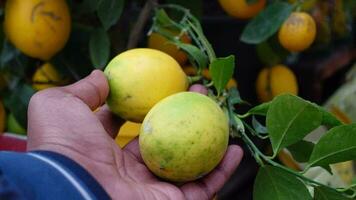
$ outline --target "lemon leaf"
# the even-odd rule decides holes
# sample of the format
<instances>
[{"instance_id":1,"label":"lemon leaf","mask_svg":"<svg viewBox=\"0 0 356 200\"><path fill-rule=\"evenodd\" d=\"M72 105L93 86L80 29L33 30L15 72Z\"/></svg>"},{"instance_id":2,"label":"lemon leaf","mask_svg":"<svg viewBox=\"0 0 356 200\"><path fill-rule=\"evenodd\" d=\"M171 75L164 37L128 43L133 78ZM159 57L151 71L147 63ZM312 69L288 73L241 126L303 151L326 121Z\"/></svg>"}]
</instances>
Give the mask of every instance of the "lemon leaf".
<instances>
[{"instance_id":1,"label":"lemon leaf","mask_svg":"<svg viewBox=\"0 0 356 200\"><path fill-rule=\"evenodd\" d=\"M109 58L110 50L110 41L109 37L105 31L106 30L104 30L100 28L95 30L94 30L91 35L89 43L89 49L91 61L95 68L102 69L107 63Z\"/></svg>"},{"instance_id":2,"label":"lemon leaf","mask_svg":"<svg viewBox=\"0 0 356 200\"><path fill-rule=\"evenodd\" d=\"M309 159L314 147L314 143L308 141L302 140L288 147L287 148L292 155L295 160L299 162L307 162Z\"/></svg>"},{"instance_id":3,"label":"lemon leaf","mask_svg":"<svg viewBox=\"0 0 356 200\"><path fill-rule=\"evenodd\" d=\"M350 199L351 200L351 198L347 198L347 197L340 193L335 190L333 190L329 188L322 186L318 186L314 188L314 199L317 200L331 200L329 199L336 200L346 200Z\"/></svg>"},{"instance_id":4,"label":"lemon leaf","mask_svg":"<svg viewBox=\"0 0 356 200\"><path fill-rule=\"evenodd\" d=\"M232 55L229 56L224 58L218 58L216 59L210 64L209 69L210 74L211 74L214 85L219 95L222 91L223 91L226 85L233 75L235 64L235 57Z\"/></svg>"},{"instance_id":5,"label":"lemon leaf","mask_svg":"<svg viewBox=\"0 0 356 200\"><path fill-rule=\"evenodd\" d=\"M267 112L272 102L265 102L267 103L263 103L257 106L256 106L248 111L249 114L259 115L266 116L267 114Z\"/></svg>"},{"instance_id":6,"label":"lemon leaf","mask_svg":"<svg viewBox=\"0 0 356 200\"><path fill-rule=\"evenodd\" d=\"M293 144L301 140L312 131L320 126L322 121L322 114L315 106L299 97L289 94L286 94L275 97L270 106L267 112L266 123L270 138L273 149L274 155L275 155L283 148Z\"/></svg>"},{"instance_id":7,"label":"lemon leaf","mask_svg":"<svg viewBox=\"0 0 356 200\"><path fill-rule=\"evenodd\" d=\"M291 4L282 2L276 2L267 7L266 9L261 12L252 20L249 23L245 28L240 38L240 40L246 43L251 44L256 44L260 43L264 41L275 33L276 33L279 28L282 24L288 17L294 8Z\"/></svg>"},{"instance_id":8,"label":"lemon leaf","mask_svg":"<svg viewBox=\"0 0 356 200\"><path fill-rule=\"evenodd\" d=\"M281 200L301 200L299 199L307 200L311 200L312 198L308 191L308 190L304 183L295 176L285 171L275 167L266 165L268 166L261 167L259 171L255 180L253 192L253 200L268 200L272 199Z\"/></svg>"},{"instance_id":9,"label":"lemon leaf","mask_svg":"<svg viewBox=\"0 0 356 200\"><path fill-rule=\"evenodd\" d=\"M117 22L121 15L123 10L124 4L124 0L100 0L98 3L97 13L100 20L105 30L107 30L113 25Z\"/></svg>"},{"instance_id":10,"label":"lemon leaf","mask_svg":"<svg viewBox=\"0 0 356 200\"><path fill-rule=\"evenodd\" d=\"M317 144L316 144L308 162L310 167L315 166L324 166L328 164L331 164L345 161L352 160L356 157L356 124L351 124L349 125L343 125L335 127L331 129L321 137Z\"/></svg>"}]
</instances>

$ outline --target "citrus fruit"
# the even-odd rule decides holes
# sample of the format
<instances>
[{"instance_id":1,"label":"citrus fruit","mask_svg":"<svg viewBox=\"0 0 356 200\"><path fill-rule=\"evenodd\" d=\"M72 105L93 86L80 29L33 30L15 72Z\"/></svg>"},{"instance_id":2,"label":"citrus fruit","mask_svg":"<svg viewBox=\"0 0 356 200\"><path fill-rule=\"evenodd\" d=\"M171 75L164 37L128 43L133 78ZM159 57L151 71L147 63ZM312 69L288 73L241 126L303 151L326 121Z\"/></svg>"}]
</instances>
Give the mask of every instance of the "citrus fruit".
<instances>
[{"instance_id":1,"label":"citrus fruit","mask_svg":"<svg viewBox=\"0 0 356 200\"><path fill-rule=\"evenodd\" d=\"M283 93L288 93L296 95L298 94L298 87L297 80L293 72L287 67L283 65L277 65L269 68L264 68L258 75L256 83L256 90L258 98L262 102L266 102L272 100L274 97Z\"/></svg>"},{"instance_id":2,"label":"citrus fruit","mask_svg":"<svg viewBox=\"0 0 356 200\"><path fill-rule=\"evenodd\" d=\"M1 100L0 103L0 135L4 132L5 128L6 112L3 104Z\"/></svg>"},{"instance_id":3,"label":"citrus fruit","mask_svg":"<svg viewBox=\"0 0 356 200\"><path fill-rule=\"evenodd\" d=\"M219 0L219 2L224 11L229 15L240 19L247 19L251 18L255 16L265 7L266 1L267 0L257 0L257 2L249 4L244 0Z\"/></svg>"},{"instance_id":4,"label":"citrus fruit","mask_svg":"<svg viewBox=\"0 0 356 200\"><path fill-rule=\"evenodd\" d=\"M308 13L302 12L293 12L282 25L278 33L279 42L284 48L292 52L298 52L302 51L306 49L314 42L316 35L316 25L314 20Z\"/></svg>"},{"instance_id":5,"label":"citrus fruit","mask_svg":"<svg viewBox=\"0 0 356 200\"><path fill-rule=\"evenodd\" d=\"M39 90L46 89L52 87L54 87L60 85L63 81L61 76L54 67L53 65L47 62L48 63L43 64L40 68L37 69L32 78L33 83L32 85L35 90Z\"/></svg>"},{"instance_id":6,"label":"citrus fruit","mask_svg":"<svg viewBox=\"0 0 356 200\"><path fill-rule=\"evenodd\" d=\"M165 38L165 37L158 33L153 32L153 33L148 36L148 47L162 51L168 54L174 58L181 65L182 65L186 62L188 58L186 54L186 53L181 50L175 45L169 42L169 40ZM191 39L189 38L187 34L183 34L181 38L179 39L184 43L191 43ZM177 37L179 33L171 32L174 33Z\"/></svg>"},{"instance_id":7,"label":"citrus fruit","mask_svg":"<svg viewBox=\"0 0 356 200\"><path fill-rule=\"evenodd\" d=\"M8 0L6 3L5 8L4 31L8 39L20 50L26 55L44 60L49 60L50 58L64 47L69 37L71 22L69 10L65 0L25 0L27 1L19 0Z\"/></svg>"},{"instance_id":8,"label":"citrus fruit","mask_svg":"<svg viewBox=\"0 0 356 200\"><path fill-rule=\"evenodd\" d=\"M110 61L104 72L107 77L110 89L110 92L107 101L108 106L112 112L127 120L135 122L141 122L149 110L159 101L163 98L178 92L185 91L188 86L187 78L180 66L171 56L161 51L145 48L139 48L137 49L131 49L120 54Z\"/></svg>"},{"instance_id":9,"label":"citrus fruit","mask_svg":"<svg viewBox=\"0 0 356 200\"><path fill-rule=\"evenodd\" d=\"M7 121L7 130L8 132L22 135L26 135L26 129L22 127L16 119L14 115L11 112L8 116Z\"/></svg>"},{"instance_id":10,"label":"citrus fruit","mask_svg":"<svg viewBox=\"0 0 356 200\"><path fill-rule=\"evenodd\" d=\"M141 124L128 121L126 121L120 128L117 137L115 138L115 142L122 148L124 147L132 140L137 136L139 135Z\"/></svg>"},{"instance_id":11,"label":"citrus fruit","mask_svg":"<svg viewBox=\"0 0 356 200\"><path fill-rule=\"evenodd\" d=\"M183 182L195 180L203 176L216 167L223 157L227 148L229 135L229 130L228 119L220 107L213 100L206 96L195 92L182 92L167 97L159 102L149 111L142 124L139 139L139 146L142 157L146 165L153 173L162 178L170 181L179 182Z\"/></svg>"}]
</instances>

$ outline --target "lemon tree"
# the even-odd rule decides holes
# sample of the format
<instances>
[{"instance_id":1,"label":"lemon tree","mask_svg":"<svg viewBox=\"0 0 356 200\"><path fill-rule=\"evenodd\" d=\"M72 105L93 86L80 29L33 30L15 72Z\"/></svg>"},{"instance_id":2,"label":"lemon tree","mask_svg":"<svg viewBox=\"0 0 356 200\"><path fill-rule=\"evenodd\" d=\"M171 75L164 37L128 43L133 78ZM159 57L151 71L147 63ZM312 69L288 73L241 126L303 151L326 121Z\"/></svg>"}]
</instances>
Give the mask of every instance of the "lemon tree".
<instances>
[{"instance_id":1,"label":"lemon tree","mask_svg":"<svg viewBox=\"0 0 356 200\"><path fill-rule=\"evenodd\" d=\"M261 167L257 175L254 186L254 200L272 199L354 199L356 195L353 185L343 188L334 188L304 176L305 172L312 167L319 166L330 171L330 164L351 160L355 158L356 140L355 136L356 124L345 125L333 115L316 104L289 93L279 94L269 101L253 107L244 114L237 111L238 106L246 103L240 96L236 88L227 90L225 87L232 75L235 64L233 56L217 58L211 46L206 39L195 17L188 14L184 8L175 6L162 7L156 11L155 19L157 21L152 29L159 32L159 28L168 24L180 28L182 32L187 31L194 40L195 47L185 45L168 34L167 38L185 51L193 62L198 75L203 77L202 72L207 63L213 82L201 81L209 90L209 95L225 112L229 118L230 138L240 138L247 145L251 154ZM305 168L302 172L287 167L275 161L275 159L279 152L286 148L291 148L295 145L306 148L293 148L292 156L298 160L302 158ZM326 126L328 130L316 143L307 142L303 139L319 126ZM272 147L272 155L265 155L254 143L252 138L257 138L269 141ZM295 77L287 67L279 65L269 69L270 71L275 70L279 74L278 78L287 78L295 82ZM176 9L182 12L187 21L179 24L166 14L164 9ZM279 20L281 25L294 9L285 4L277 3L272 9L278 10L283 7L288 10L284 14L283 20ZM162 156L163 161L159 164L166 166L170 160L174 160L174 155L156 154ZM146 133L154 130L148 125L145 130L140 129L143 135L142 141L146 137ZM270 78L267 71L262 73L262 82L268 82ZM151 170L159 176L166 177L163 171L155 171L156 167L151 166ZM157 103L157 110L151 109L157 115L161 103ZM151 165L155 159L151 158L145 161ZM293 85L292 93L297 91ZM169 112L167 107L162 113ZM175 173L169 169L167 173ZM199 53L195 48L201 48ZM206 55L200 55L201 51Z\"/></svg>"}]
</instances>

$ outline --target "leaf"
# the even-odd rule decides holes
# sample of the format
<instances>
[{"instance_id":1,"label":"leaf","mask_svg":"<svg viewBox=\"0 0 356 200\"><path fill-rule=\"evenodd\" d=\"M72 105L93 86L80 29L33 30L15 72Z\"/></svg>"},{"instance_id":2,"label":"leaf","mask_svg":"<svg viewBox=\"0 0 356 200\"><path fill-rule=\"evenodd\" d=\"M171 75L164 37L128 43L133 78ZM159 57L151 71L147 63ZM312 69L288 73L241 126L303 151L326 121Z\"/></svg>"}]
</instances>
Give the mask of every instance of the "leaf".
<instances>
[{"instance_id":1,"label":"leaf","mask_svg":"<svg viewBox=\"0 0 356 200\"><path fill-rule=\"evenodd\" d=\"M245 133L245 128L243 123L242 120L235 115L232 115L231 118L233 118L232 122L234 127L235 127L238 132ZM232 135L232 137L237 137L240 135ZM232 133L234 133L233 131Z\"/></svg>"},{"instance_id":2,"label":"leaf","mask_svg":"<svg viewBox=\"0 0 356 200\"><path fill-rule=\"evenodd\" d=\"M323 125L327 126L331 128L336 126L343 125L343 123L337 118L332 114L326 110L324 108L317 105L316 105L319 109L319 110L322 114L322 125Z\"/></svg>"},{"instance_id":3,"label":"leaf","mask_svg":"<svg viewBox=\"0 0 356 200\"><path fill-rule=\"evenodd\" d=\"M187 53L189 58L190 62L195 63L202 69L206 67L208 63L208 59L206 55L198 48L195 46L190 44L186 44L179 41L175 41L174 44Z\"/></svg>"},{"instance_id":4,"label":"leaf","mask_svg":"<svg viewBox=\"0 0 356 200\"><path fill-rule=\"evenodd\" d=\"M347 197L340 193L335 190L322 186L316 186L318 187L314 187L314 200L349 200L349 199L351 200L351 198L347 198Z\"/></svg>"},{"instance_id":5,"label":"leaf","mask_svg":"<svg viewBox=\"0 0 356 200\"><path fill-rule=\"evenodd\" d=\"M314 143L308 141L302 140L298 142L287 147L287 148L292 155L295 160L302 163L308 161L312 152L314 147Z\"/></svg>"},{"instance_id":6,"label":"leaf","mask_svg":"<svg viewBox=\"0 0 356 200\"><path fill-rule=\"evenodd\" d=\"M285 171L275 167L266 165L268 166L261 167L259 171L255 180L253 192L253 200L269 200L273 199L284 200L311 200L312 198L303 182L298 179L293 175Z\"/></svg>"},{"instance_id":7,"label":"leaf","mask_svg":"<svg viewBox=\"0 0 356 200\"><path fill-rule=\"evenodd\" d=\"M266 9L261 12L251 21L249 23L244 30L240 38L240 40L246 43L252 44L256 44L260 43L264 41L275 33L276 33L279 28L282 24L288 17L292 11L293 7L291 4L282 2L276 2L267 7Z\"/></svg>"},{"instance_id":8,"label":"leaf","mask_svg":"<svg viewBox=\"0 0 356 200\"><path fill-rule=\"evenodd\" d=\"M235 105L236 104L249 104L246 101L242 100L239 92L237 88L233 87L229 89L229 94L228 101L231 106Z\"/></svg>"},{"instance_id":9,"label":"leaf","mask_svg":"<svg viewBox=\"0 0 356 200\"><path fill-rule=\"evenodd\" d=\"M316 166L324 166L330 164L352 160L356 159L356 124L351 124L349 125L344 125L335 127L331 129L323 135L315 146L310 158L309 163L309 167Z\"/></svg>"},{"instance_id":10,"label":"leaf","mask_svg":"<svg viewBox=\"0 0 356 200\"><path fill-rule=\"evenodd\" d=\"M216 89L219 95L223 90L228 82L232 77L234 72L235 62L235 57L232 55L229 56L224 58L218 58L213 61L210 65L209 67L209 71L212 77L212 80Z\"/></svg>"},{"instance_id":11,"label":"leaf","mask_svg":"<svg viewBox=\"0 0 356 200\"><path fill-rule=\"evenodd\" d=\"M14 90L12 90L10 95L6 95L4 101L4 102L6 106L15 117L18 121L22 127L27 127L27 110L30 99L35 92L31 86L22 83L17 86Z\"/></svg>"},{"instance_id":12,"label":"leaf","mask_svg":"<svg viewBox=\"0 0 356 200\"><path fill-rule=\"evenodd\" d=\"M266 116L267 114L267 112L272 102L265 102L267 103L263 103L257 106L256 106L248 111L249 114L259 115Z\"/></svg>"},{"instance_id":13,"label":"leaf","mask_svg":"<svg viewBox=\"0 0 356 200\"><path fill-rule=\"evenodd\" d=\"M108 61L110 52L110 42L109 38L107 34L103 29L100 28L93 31L89 42L89 48L91 61L95 68L102 69L104 68Z\"/></svg>"},{"instance_id":14,"label":"leaf","mask_svg":"<svg viewBox=\"0 0 356 200\"><path fill-rule=\"evenodd\" d=\"M281 149L297 142L302 139L308 134L315 129L321 125L322 115L317 108L310 103L304 100L299 97L289 94L284 94L274 98L268 110L266 119L266 123L274 153L275 156L280 149Z\"/></svg>"},{"instance_id":15,"label":"leaf","mask_svg":"<svg viewBox=\"0 0 356 200\"><path fill-rule=\"evenodd\" d=\"M100 0L98 3L97 13L100 20L105 30L107 30L113 25L117 22L121 15L123 10L124 4L124 0Z\"/></svg>"},{"instance_id":16,"label":"leaf","mask_svg":"<svg viewBox=\"0 0 356 200\"><path fill-rule=\"evenodd\" d=\"M254 115L252 118L252 124L255 131L259 134L264 134L268 133L267 128L260 123L255 117Z\"/></svg>"},{"instance_id":17,"label":"leaf","mask_svg":"<svg viewBox=\"0 0 356 200\"><path fill-rule=\"evenodd\" d=\"M202 16L203 6L203 0L193 0L195 1L187 0L166 0L165 3L168 4L177 4L182 6L188 9L192 12L192 14L198 18L200 18Z\"/></svg>"}]
</instances>

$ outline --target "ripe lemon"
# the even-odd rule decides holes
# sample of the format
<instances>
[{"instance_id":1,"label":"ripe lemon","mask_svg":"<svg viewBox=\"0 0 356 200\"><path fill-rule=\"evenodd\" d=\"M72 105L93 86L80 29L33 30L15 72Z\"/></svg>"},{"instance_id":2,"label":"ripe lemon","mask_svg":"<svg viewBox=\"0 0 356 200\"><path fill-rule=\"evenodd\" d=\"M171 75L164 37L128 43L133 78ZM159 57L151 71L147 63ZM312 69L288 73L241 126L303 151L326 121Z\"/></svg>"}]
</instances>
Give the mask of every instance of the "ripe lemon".
<instances>
[{"instance_id":1,"label":"ripe lemon","mask_svg":"<svg viewBox=\"0 0 356 200\"><path fill-rule=\"evenodd\" d=\"M314 42L316 35L316 25L314 20L308 13L302 12L293 12L282 25L279 31L278 36L280 44L286 49L292 52L298 52L302 51L306 49Z\"/></svg>"},{"instance_id":2,"label":"ripe lemon","mask_svg":"<svg viewBox=\"0 0 356 200\"><path fill-rule=\"evenodd\" d=\"M247 3L246 0L219 0L219 2L223 9L228 15L241 19L247 19L251 18L255 16L265 7L266 1L267 0L258 0L257 2L250 4Z\"/></svg>"},{"instance_id":3,"label":"ripe lemon","mask_svg":"<svg viewBox=\"0 0 356 200\"><path fill-rule=\"evenodd\" d=\"M145 48L139 48L126 51L117 56L109 63L104 72L106 74L110 88L110 92L107 101L107 103L112 112L127 120L135 122L142 122L142 121L149 110L159 101L163 98L178 92L185 91L188 86L187 78L180 66L171 56L161 51Z\"/></svg>"},{"instance_id":4,"label":"ripe lemon","mask_svg":"<svg viewBox=\"0 0 356 200\"><path fill-rule=\"evenodd\" d=\"M5 9L4 30L8 39L20 50L26 55L44 60L49 60L50 58L64 47L69 37L71 22L69 10L65 0L8 0L6 2Z\"/></svg>"},{"instance_id":5,"label":"ripe lemon","mask_svg":"<svg viewBox=\"0 0 356 200\"><path fill-rule=\"evenodd\" d=\"M178 47L171 43L163 36L158 33L153 33L149 35L148 40L148 47L162 51L168 54L174 58L181 65L182 65L186 62L188 58L185 52L184 52L178 48ZM191 43L191 39L185 34L179 39L184 43ZM174 34L178 36L179 32Z\"/></svg>"},{"instance_id":6,"label":"ripe lemon","mask_svg":"<svg viewBox=\"0 0 356 200\"><path fill-rule=\"evenodd\" d=\"M53 65L47 62L48 63L43 64L40 68L37 69L32 78L33 83L32 85L35 90L41 90L61 85L61 84L63 81L61 76L54 67Z\"/></svg>"},{"instance_id":7,"label":"ripe lemon","mask_svg":"<svg viewBox=\"0 0 356 200\"><path fill-rule=\"evenodd\" d=\"M147 167L156 175L164 179L176 182L183 182L195 180L203 176L216 167L223 157L227 148L229 135L229 127L227 117L219 106L207 96L193 92L182 92L170 96L162 100L151 109L143 121L140 132L139 141L140 152Z\"/></svg>"},{"instance_id":8,"label":"ripe lemon","mask_svg":"<svg viewBox=\"0 0 356 200\"><path fill-rule=\"evenodd\" d=\"M2 101L0 101L0 135L4 132L5 128L6 112L4 107Z\"/></svg>"},{"instance_id":9,"label":"ripe lemon","mask_svg":"<svg viewBox=\"0 0 356 200\"><path fill-rule=\"evenodd\" d=\"M141 124L128 121L126 121L120 128L117 137L115 138L115 142L122 148L123 148L132 140L137 136L139 135Z\"/></svg>"},{"instance_id":10,"label":"ripe lemon","mask_svg":"<svg viewBox=\"0 0 356 200\"><path fill-rule=\"evenodd\" d=\"M283 65L277 65L270 68L264 68L259 74L257 78L256 86L256 90L258 98L259 98L260 102L266 102L272 100L274 97L283 93L290 93L296 95L298 94L298 87L297 80L293 72L287 67Z\"/></svg>"}]
</instances>

